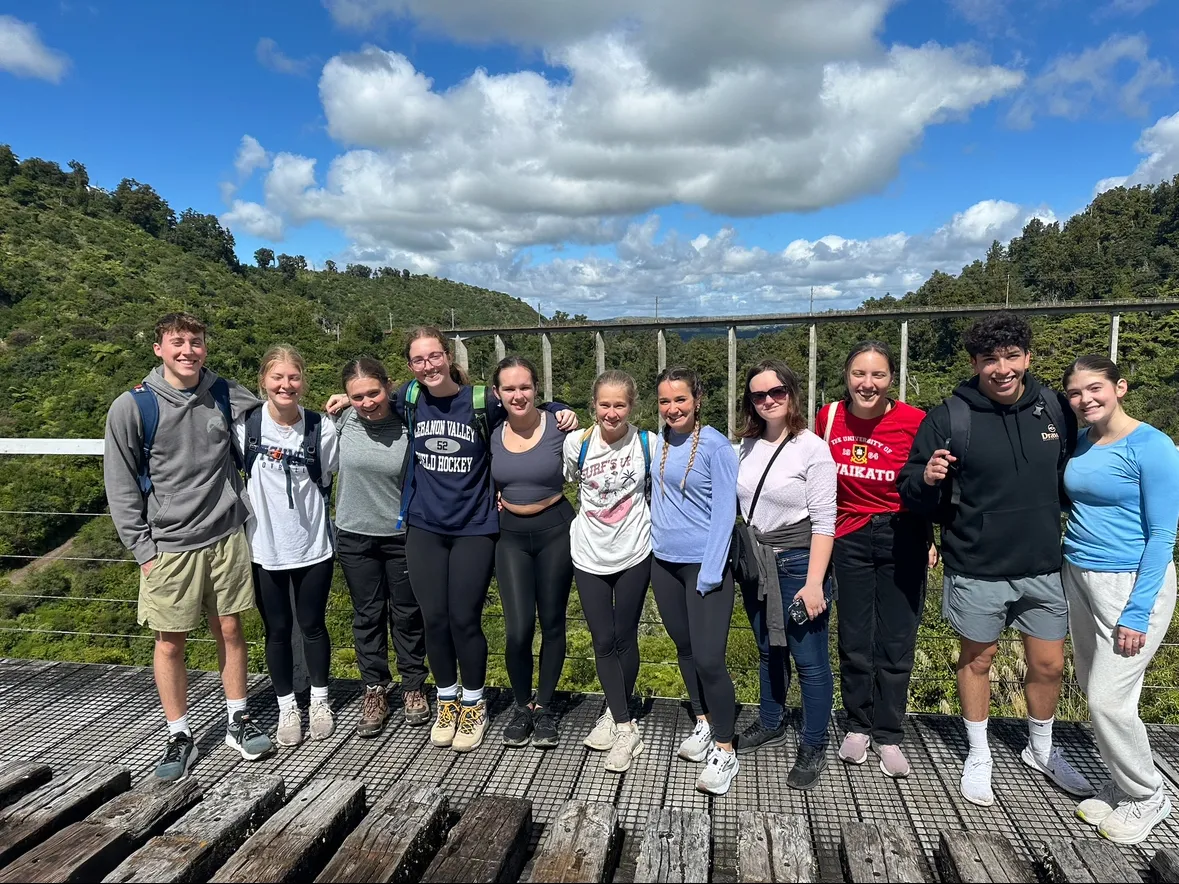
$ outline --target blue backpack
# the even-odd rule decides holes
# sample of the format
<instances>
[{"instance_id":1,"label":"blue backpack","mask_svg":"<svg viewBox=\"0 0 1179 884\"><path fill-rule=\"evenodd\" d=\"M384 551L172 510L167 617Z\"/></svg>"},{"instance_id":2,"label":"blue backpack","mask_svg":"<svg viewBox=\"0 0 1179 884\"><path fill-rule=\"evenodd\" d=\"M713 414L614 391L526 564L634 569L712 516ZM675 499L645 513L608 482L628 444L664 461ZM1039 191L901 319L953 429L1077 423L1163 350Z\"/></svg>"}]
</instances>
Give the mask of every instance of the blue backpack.
<instances>
[{"instance_id":1,"label":"blue backpack","mask_svg":"<svg viewBox=\"0 0 1179 884\"><path fill-rule=\"evenodd\" d=\"M150 474L150 460L155 437L158 429L160 412L156 394L144 384L138 384L130 391L140 414L143 432L138 470L138 484L145 498L151 493L153 485ZM208 390L225 418L227 431L232 438L232 418L228 382L223 378L218 378ZM240 460L231 440L231 451L238 469L242 469Z\"/></svg>"}]
</instances>

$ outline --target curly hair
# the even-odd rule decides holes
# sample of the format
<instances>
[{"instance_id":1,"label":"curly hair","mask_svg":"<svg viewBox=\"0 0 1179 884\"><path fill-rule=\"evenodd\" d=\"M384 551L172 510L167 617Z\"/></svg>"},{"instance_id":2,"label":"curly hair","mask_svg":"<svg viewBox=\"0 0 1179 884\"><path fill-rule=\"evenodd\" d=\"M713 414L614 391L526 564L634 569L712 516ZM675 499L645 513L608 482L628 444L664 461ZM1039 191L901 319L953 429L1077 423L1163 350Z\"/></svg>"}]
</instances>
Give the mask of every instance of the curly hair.
<instances>
[{"instance_id":1,"label":"curly hair","mask_svg":"<svg viewBox=\"0 0 1179 884\"><path fill-rule=\"evenodd\" d=\"M962 338L968 354L972 358L993 353L1001 349L1016 347L1025 352L1030 352L1032 344L1032 331L1028 322L1021 317L1009 311L997 311L975 321Z\"/></svg>"}]
</instances>

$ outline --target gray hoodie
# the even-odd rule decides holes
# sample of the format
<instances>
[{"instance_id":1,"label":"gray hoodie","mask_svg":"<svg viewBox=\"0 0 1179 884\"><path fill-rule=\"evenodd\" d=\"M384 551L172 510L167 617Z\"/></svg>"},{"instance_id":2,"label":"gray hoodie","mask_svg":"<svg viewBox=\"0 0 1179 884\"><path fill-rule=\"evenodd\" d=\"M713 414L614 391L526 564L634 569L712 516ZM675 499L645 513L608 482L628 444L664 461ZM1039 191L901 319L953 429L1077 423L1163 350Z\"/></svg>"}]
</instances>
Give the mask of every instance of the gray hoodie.
<instances>
[{"instance_id":1,"label":"gray hoodie","mask_svg":"<svg viewBox=\"0 0 1179 884\"><path fill-rule=\"evenodd\" d=\"M137 479L143 436L143 425L138 408L130 391L118 396L108 412L105 434L104 475L108 504L119 537L141 565L160 553L200 549L229 535L241 528L250 512L244 485L232 459L230 430L209 389L219 376L205 368L195 392L177 390L164 379L162 366L157 366L142 382L157 395L160 416L149 467L153 488L145 501ZM261 402L242 386L228 379L232 417L236 418Z\"/></svg>"}]
</instances>

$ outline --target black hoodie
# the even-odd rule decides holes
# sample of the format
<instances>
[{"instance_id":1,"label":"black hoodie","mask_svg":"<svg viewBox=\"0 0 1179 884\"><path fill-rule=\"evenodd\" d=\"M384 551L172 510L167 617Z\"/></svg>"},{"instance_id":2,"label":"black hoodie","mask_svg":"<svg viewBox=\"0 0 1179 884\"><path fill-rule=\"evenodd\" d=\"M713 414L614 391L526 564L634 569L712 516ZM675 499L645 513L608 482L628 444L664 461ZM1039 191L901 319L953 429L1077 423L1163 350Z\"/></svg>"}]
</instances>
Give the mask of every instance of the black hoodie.
<instances>
[{"instance_id":1,"label":"black hoodie","mask_svg":"<svg viewBox=\"0 0 1179 884\"><path fill-rule=\"evenodd\" d=\"M944 565L949 573L987 579L1016 578L1050 573L1061 569L1061 532L1063 459L1059 457L1066 438L1076 438L1075 416L1064 398L1025 373L1023 394L1013 406L996 403L979 391L977 376L957 387L953 394L969 404L971 416L970 442L962 463L953 465L955 481L960 484L960 502L956 509L950 509L948 487L926 485L922 474L935 449L950 449L950 414L944 402L930 410L918 430L910 455L898 478L898 490L905 508L943 522L942 536ZM1038 406L1041 397L1056 397L1068 426L1055 428L1047 410Z\"/></svg>"}]
</instances>

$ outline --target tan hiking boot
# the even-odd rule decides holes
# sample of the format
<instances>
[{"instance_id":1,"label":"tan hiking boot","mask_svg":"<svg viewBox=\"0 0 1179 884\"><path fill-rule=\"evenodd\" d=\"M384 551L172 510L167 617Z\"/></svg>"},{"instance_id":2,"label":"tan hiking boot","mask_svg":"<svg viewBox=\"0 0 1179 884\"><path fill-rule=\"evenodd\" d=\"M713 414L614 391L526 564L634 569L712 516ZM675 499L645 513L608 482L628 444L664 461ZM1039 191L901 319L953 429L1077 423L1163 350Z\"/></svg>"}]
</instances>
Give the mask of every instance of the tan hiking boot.
<instances>
[{"instance_id":1,"label":"tan hiking boot","mask_svg":"<svg viewBox=\"0 0 1179 884\"><path fill-rule=\"evenodd\" d=\"M387 696L385 686L378 684L366 687L362 702L361 718L357 726L357 732L360 737L375 737L382 733L389 715Z\"/></svg>"},{"instance_id":2,"label":"tan hiking boot","mask_svg":"<svg viewBox=\"0 0 1179 884\"><path fill-rule=\"evenodd\" d=\"M425 694L419 690L403 691L402 697L405 720L408 725L416 726L427 723L430 718L430 710Z\"/></svg>"},{"instance_id":3,"label":"tan hiking boot","mask_svg":"<svg viewBox=\"0 0 1179 884\"><path fill-rule=\"evenodd\" d=\"M460 703L457 699L439 700L437 706L437 716L434 724L431 729L430 739L433 746L442 748L451 746L455 738L458 719L460 711Z\"/></svg>"},{"instance_id":4,"label":"tan hiking boot","mask_svg":"<svg viewBox=\"0 0 1179 884\"><path fill-rule=\"evenodd\" d=\"M462 705L459 716L457 730L453 738L452 747L456 752L466 752L471 751L481 745L488 726L485 701L481 700L473 705Z\"/></svg>"}]
</instances>

